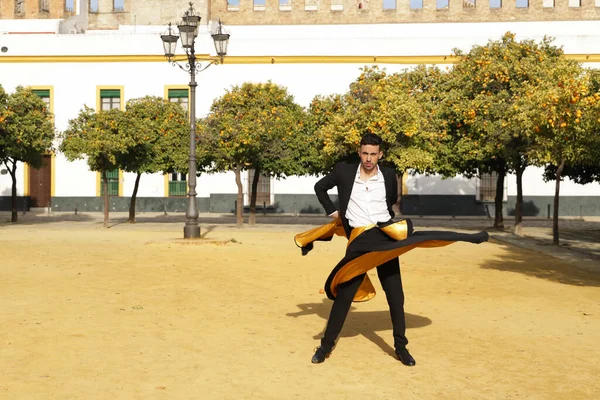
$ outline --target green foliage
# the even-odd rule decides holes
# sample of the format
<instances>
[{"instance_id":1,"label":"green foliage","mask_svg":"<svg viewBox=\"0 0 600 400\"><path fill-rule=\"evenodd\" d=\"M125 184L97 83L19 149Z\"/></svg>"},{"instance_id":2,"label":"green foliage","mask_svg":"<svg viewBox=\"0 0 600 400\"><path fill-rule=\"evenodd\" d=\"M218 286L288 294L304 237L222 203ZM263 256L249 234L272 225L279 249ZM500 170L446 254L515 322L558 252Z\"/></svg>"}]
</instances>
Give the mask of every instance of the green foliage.
<instances>
[{"instance_id":1,"label":"green foliage","mask_svg":"<svg viewBox=\"0 0 600 400\"><path fill-rule=\"evenodd\" d=\"M513 33L506 33L499 41L490 41L486 46L474 46L467 54L455 49L459 60L449 74L448 91L444 98L442 113L454 141L451 163L455 165L457 171L469 175L501 169L512 171L526 166L530 157L529 149L536 133L531 127L523 126L522 102L528 102L533 106L530 92L548 80L548 73L559 61L564 59L562 50L552 45L552 40L546 37L539 43L529 40L517 42Z\"/></svg>"},{"instance_id":2,"label":"green foliage","mask_svg":"<svg viewBox=\"0 0 600 400\"><path fill-rule=\"evenodd\" d=\"M187 165L189 149L189 122L187 112L177 103L171 102L159 97L147 96L142 98L129 100L127 103L123 121L121 125L121 134L131 138L130 145L125 152L120 154L118 158L118 163L122 169L129 172L144 173L187 171Z\"/></svg>"},{"instance_id":3,"label":"green foliage","mask_svg":"<svg viewBox=\"0 0 600 400\"><path fill-rule=\"evenodd\" d=\"M598 160L598 137L600 122L598 116L600 112L600 93L592 91L592 73L583 70L579 64L573 61L564 59L556 63L555 67L547 71L547 79L542 84L535 87L529 87L525 94L514 106L519 109L521 126L526 129L536 132L529 151L539 164L550 164L557 166L564 162L568 165L590 165Z\"/></svg>"},{"instance_id":4,"label":"green foliage","mask_svg":"<svg viewBox=\"0 0 600 400\"><path fill-rule=\"evenodd\" d=\"M594 165L585 165L579 164L572 166L566 165L562 172L562 176L569 178L578 184L587 184L596 182L600 183L600 162L598 162ZM547 181L556 180L557 167L554 165L549 165L545 167L544 176L544 180Z\"/></svg>"},{"instance_id":5,"label":"green foliage","mask_svg":"<svg viewBox=\"0 0 600 400\"><path fill-rule=\"evenodd\" d=\"M0 84L0 163L4 162L7 156L7 148L5 142L7 141L6 124L6 120L8 115L7 104L8 96Z\"/></svg>"},{"instance_id":6,"label":"green foliage","mask_svg":"<svg viewBox=\"0 0 600 400\"><path fill-rule=\"evenodd\" d=\"M52 143L55 137L55 131L51 113L47 108L43 100L29 89L19 86L14 93L7 95L0 86L0 162L16 164L18 161L27 163L35 168L41 166L42 156L52 150Z\"/></svg>"},{"instance_id":7,"label":"green foliage","mask_svg":"<svg viewBox=\"0 0 600 400\"><path fill-rule=\"evenodd\" d=\"M199 125L201 132L198 153L199 164L207 170L214 171L228 171L238 167L242 169L260 169L262 173L280 176L306 173L310 162L306 145L309 141L305 134L302 108L296 104L286 89L270 82L265 83L247 83L234 87L213 103L210 114Z\"/></svg>"},{"instance_id":8,"label":"green foliage","mask_svg":"<svg viewBox=\"0 0 600 400\"><path fill-rule=\"evenodd\" d=\"M420 101L424 101L424 95L417 90L411 92L408 88L412 85L407 74L398 74L390 75L376 67L364 67L357 79L351 84L348 92L342 96L332 96L328 98L316 97L313 101L309 110L310 118L310 125L323 149L321 161L321 172L327 171L337 162L350 157L357 152L361 138L366 132L376 133L383 138L384 160L400 171L405 171L411 168L417 170L427 170L433 166L433 157L424 142L432 141L434 132L426 129L428 119L422 111ZM409 75L415 79L417 75Z\"/></svg>"},{"instance_id":9,"label":"green foliage","mask_svg":"<svg viewBox=\"0 0 600 400\"><path fill-rule=\"evenodd\" d=\"M102 172L119 168L119 160L134 144L132 137L122 134L120 129L124 118L124 112L117 109L106 111L96 112L85 105L76 118L69 120L68 127L61 135L62 141L59 148L69 161L86 158L90 170Z\"/></svg>"}]
</instances>

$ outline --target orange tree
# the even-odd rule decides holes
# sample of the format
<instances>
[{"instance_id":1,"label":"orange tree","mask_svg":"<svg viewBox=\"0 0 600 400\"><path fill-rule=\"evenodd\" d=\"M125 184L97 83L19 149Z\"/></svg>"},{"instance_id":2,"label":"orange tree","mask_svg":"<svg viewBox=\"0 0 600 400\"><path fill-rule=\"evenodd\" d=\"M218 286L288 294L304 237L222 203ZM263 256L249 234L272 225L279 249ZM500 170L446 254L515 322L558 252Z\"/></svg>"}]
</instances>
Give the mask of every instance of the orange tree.
<instances>
[{"instance_id":1,"label":"orange tree","mask_svg":"<svg viewBox=\"0 0 600 400\"><path fill-rule=\"evenodd\" d=\"M587 111L586 116L591 117L591 125L588 129L596 131L595 136L591 136L599 139L587 147L589 154L586 160L573 161L566 163L562 171L562 176L572 179L575 183L582 184L587 184L595 182L600 182L600 110L597 109L600 107L600 70L596 69L590 69L586 71L590 76L590 94L595 97L589 99L591 109ZM556 180L557 166L550 164L545 167L545 180ZM594 115L599 116L596 120L592 119Z\"/></svg>"},{"instance_id":2,"label":"orange tree","mask_svg":"<svg viewBox=\"0 0 600 400\"><path fill-rule=\"evenodd\" d=\"M350 86L349 91L340 97L333 96L325 99L318 97L314 99L310 111L315 136L322 147L322 152L319 173L327 172L338 162L356 157L361 137L368 132L378 134L384 141L384 162L395 168L400 178L409 168L418 171L428 170L433 167L434 157L423 144L428 140L430 132L426 128L426 116L421 109L421 105L416 97L416 93L409 90L402 74L389 75L375 66L363 68L359 76Z\"/></svg>"},{"instance_id":3,"label":"orange tree","mask_svg":"<svg viewBox=\"0 0 600 400\"><path fill-rule=\"evenodd\" d=\"M204 120L199 122L199 135L198 158L201 169L212 172L229 171L233 170L238 190L236 214L238 227L243 225L243 186L241 180L241 172L245 170L254 170L254 179L251 186L250 218L249 223L254 224L256 211L256 195L258 180L261 175L281 177L294 174L307 173L308 159L310 152L304 149L310 143L305 136L302 108L296 104L286 89L271 82L265 83L245 83L229 90L221 97L213 102L210 113Z\"/></svg>"},{"instance_id":4,"label":"orange tree","mask_svg":"<svg viewBox=\"0 0 600 400\"><path fill-rule=\"evenodd\" d=\"M548 72L544 84L528 88L516 106L520 111L520 121L524 129L536 131L530 154L540 164L550 165L554 169L555 187L553 218L553 244L559 245L559 234L558 225L560 184L565 166L590 165L597 165L598 161L600 113L600 94L594 86L593 73L583 70L578 62L564 59Z\"/></svg>"},{"instance_id":5,"label":"orange tree","mask_svg":"<svg viewBox=\"0 0 600 400\"><path fill-rule=\"evenodd\" d=\"M135 204L141 176L144 173L171 172L187 171L187 165L189 142L189 123L187 113L178 103L170 102L161 97L147 96L142 98L128 100L120 128L121 134L129 138L129 145L124 152L118 152L117 163L124 171L136 173L136 178L129 209L129 222L135 222Z\"/></svg>"},{"instance_id":6,"label":"orange tree","mask_svg":"<svg viewBox=\"0 0 600 400\"><path fill-rule=\"evenodd\" d=\"M456 171L452 164L448 162L450 136L447 134L446 127L440 113L440 104L447 85L447 73L442 72L438 67L420 65L413 69L405 71L396 75L398 79L397 85L417 102L421 115L419 134L415 139L413 145L417 147L426 162L416 162L412 163L416 167L411 167L411 172L438 173L446 177L455 175Z\"/></svg>"},{"instance_id":7,"label":"orange tree","mask_svg":"<svg viewBox=\"0 0 600 400\"><path fill-rule=\"evenodd\" d=\"M16 185L17 181L16 174L18 162L28 163L31 167L36 168L41 166L44 155L52 150L52 144L55 137L55 130L51 115L43 100L28 88L18 87L14 93L7 95L0 85L0 160L7 168L12 180L11 199L11 222L17 222L17 198Z\"/></svg>"},{"instance_id":8,"label":"orange tree","mask_svg":"<svg viewBox=\"0 0 600 400\"><path fill-rule=\"evenodd\" d=\"M331 170L337 161L335 158L329 157L322 151L316 151L321 149L325 142L324 138L320 136L322 128L332 123L337 114L343 111L345 99L343 95L337 94L326 96L318 95L314 97L309 106L305 115L305 128L308 133L309 141L314 144L313 150L317 152L313 155L313 161L308 167L311 174L316 175L322 174L325 171Z\"/></svg>"},{"instance_id":9,"label":"orange tree","mask_svg":"<svg viewBox=\"0 0 600 400\"><path fill-rule=\"evenodd\" d=\"M452 151L449 155L449 161L460 172L470 176L493 172L498 174L495 202L495 228L503 227L502 201L505 175L510 172L515 172L517 179L517 199L515 219L515 231L520 234L522 215L522 176L525 169L531 163L529 150L537 133L529 124L523 124L518 103L532 100L528 93L549 81L548 72L564 59L562 50L552 45L552 40L546 37L538 43L531 40L517 41L513 33L506 33L500 40L490 41L484 46L473 46L468 53L454 49L458 61L449 73L448 86L441 109L441 113L446 123L448 133L452 136Z\"/></svg>"},{"instance_id":10,"label":"orange tree","mask_svg":"<svg viewBox=\"0 0 600 400\"><path fill-rule=\"evenodd\" d=\"M86 158L90 170L101 172L104 190L103 196L104 202L104 227L108 227L109 209L108 184L107 171L119 168L119 158L124 154L134 145L132 137L122 133L123 116L124 112L118 109L96 112L92 109L85 106L74 119L69 120L67 129L61 133L61 142L59 148L69 161Z\"/></svg>"}]
</instances>

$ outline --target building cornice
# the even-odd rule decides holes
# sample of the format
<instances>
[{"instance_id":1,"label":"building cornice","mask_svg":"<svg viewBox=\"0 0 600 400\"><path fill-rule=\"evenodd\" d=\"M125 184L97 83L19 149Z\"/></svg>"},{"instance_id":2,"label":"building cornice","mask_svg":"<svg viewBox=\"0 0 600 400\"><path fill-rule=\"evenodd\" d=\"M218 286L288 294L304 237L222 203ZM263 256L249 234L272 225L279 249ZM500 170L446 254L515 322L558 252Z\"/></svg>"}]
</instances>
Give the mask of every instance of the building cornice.
<instances>
[{"instance_id":1,"label":"building cornice","mask_svg":"<svg viewBox=\"0 0 600 400\"><path fill-rule=\"evenodd\" d=\"M450 55L406 56L374 56L370 55L358 56L308 56L304 55L270 56L226 56L223 64L324 64L328 63L339 64L406 64L410 65L419 64L453 64L457 62L457 57ZM0 63L103 63L126 62L165 62L165 57L161 55L72 55L38 56L0 56ZM586 63L600 62L600 54L566 54L567 58ZM217 58L207 55L199 55L199 60L212 60ZM185 56L177 57L185 61Z\"/></svg>"}]
</instances>

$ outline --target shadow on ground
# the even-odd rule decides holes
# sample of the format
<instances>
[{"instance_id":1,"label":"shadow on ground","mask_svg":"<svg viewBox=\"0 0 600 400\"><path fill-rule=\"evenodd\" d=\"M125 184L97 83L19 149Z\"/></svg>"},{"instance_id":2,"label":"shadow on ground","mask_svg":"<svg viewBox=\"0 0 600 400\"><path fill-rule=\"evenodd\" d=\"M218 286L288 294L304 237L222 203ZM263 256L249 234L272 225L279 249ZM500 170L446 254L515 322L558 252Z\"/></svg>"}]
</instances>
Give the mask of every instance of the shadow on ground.
<instances>
[{"instance_id":1,"label":"shadow on ground","mask_svg":"<svg viewBox=\"0 0 600 400\"><path fill-rule=\"evenodd\" d=\"M480 268L509 272L518 273L533 277L570 285L579 286L587 286L596 287L600 286L600 270L588 270L571 265L557 258L542 253L538 251L522 248L497 240L493 240L494 243L500 246L506 251L505 255L498 259L490 259ZM546 258L546 262L539 262L540 257Z\"/></svg>"},{"instance_id":2,"label":"shadow on ground","mask_svg":"<svg viewBox=\"0 0 600 400\"><path fill-rule=\"evenodd\" d=\"M47 215L31 214L19 215L16 223L11 222L11 218L10 214L0 216L0 227L15 225L37 225L54 223L65 222L91 222L97 219L93 216L84 214L63 214Z\"/></svg>"},{"instance_id":3,"label":"shadow on ground","mask_svg":"<svg viewBox=\"0 0 600 400\"><path fill-rule=\"evenodd\" d=\"M389 310L373 311L356 311L356 307L352 306L350 310L342 331L339 337L352 337L361 335L375 344L391 356L395 357L394 348L388 344L388 342L376 333L382 331L388 331L390 342L394 342L391 336L392 325ZM288 316L297 318L297 317L309 315L317 315L325 321L328 319L331 308L332 302L324 298L321 303L305 303L296 305L301 311L285 314ZM407 329L421 328L430 325L432 322L429 318L407 313L405 315ZM322 331L312 337L317 340L323 336L325 329L325 324Z\"/></svg>"}]
</instances>

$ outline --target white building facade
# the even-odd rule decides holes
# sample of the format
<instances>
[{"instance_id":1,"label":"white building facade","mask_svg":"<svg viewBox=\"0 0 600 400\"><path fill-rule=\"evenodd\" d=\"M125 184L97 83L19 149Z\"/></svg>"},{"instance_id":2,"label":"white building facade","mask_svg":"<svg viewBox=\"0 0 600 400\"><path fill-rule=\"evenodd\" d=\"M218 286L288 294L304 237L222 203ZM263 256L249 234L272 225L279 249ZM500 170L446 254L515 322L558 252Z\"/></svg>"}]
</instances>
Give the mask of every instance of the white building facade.
<instances>
[{"instance_id":1,"label":"white building facade","mask_svg":"<svg viewBox=\"0 0 600 400\"><path fill-rule=\"evenodd\" d=\"M224 65L213 66L198 75L196 116L206 115L213 101L234 85L270 80L287 88L299 104L307 107L314 96L346 92L364 65L377 65L392 73L423 64L451 65L451 49L458 48L468 51L471 46L499 39L507 30L516 33L518 39L542 39L544 35L555 37L555 44L563 47L566 54L581 60L586 67L600 68L600 21L574 21L570 22L532 22L336 25L303 25L237 26L227 27L231 35L228 53ZM109 106L124 108L126 100L150 95L167 97L186 89L189 75L165 62L160 35L166 27L121 26L119 30L101 31L89 30L83 34L59 34L56 20L0 21L0 53L0 83L9 94L18 86L28 86L47 98L58 131L63 131L84 105L99 109ZM49 206L55 211L101 211L99 174L89 170L85 160L70 162L57 152L48 158L44 179L25 165L18 165L18 192L20 209ZM403 208L405 214L438 215L485 215L489 210L481 191L486 182L460 177L443 180L436 176L415 175L405 177ZM317 177L289 177L281 180L267 179L263 184L263 196L258 200L272 212L287 213L323 213L313 191ZM187 197L170 189L170 182L181 178L160 174L142 175L138 196L138 211L186 211ZM233 213L237 189L233 173L202 174L197 181L199 212ZM567 180L561 186L561 215L600 215L600 184L579 185ZM552 204L554 182L543 182L541 169L529 167L523 177L526 215L546 216L548 204ZM115 174L111 210L127 210L136 175L120 172ZM9 209L11 184L10 175L0 175L0 209ZM506 179L505 214L511 214L516 194L516 178L510 175ZM198 55L215 53L206 25L202 25L198 39ZM248 179L245 175L244 184L247 193Z\"/></svg>"}]
</instances>

